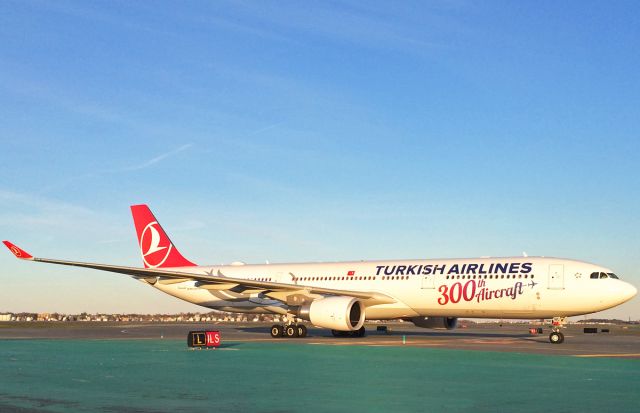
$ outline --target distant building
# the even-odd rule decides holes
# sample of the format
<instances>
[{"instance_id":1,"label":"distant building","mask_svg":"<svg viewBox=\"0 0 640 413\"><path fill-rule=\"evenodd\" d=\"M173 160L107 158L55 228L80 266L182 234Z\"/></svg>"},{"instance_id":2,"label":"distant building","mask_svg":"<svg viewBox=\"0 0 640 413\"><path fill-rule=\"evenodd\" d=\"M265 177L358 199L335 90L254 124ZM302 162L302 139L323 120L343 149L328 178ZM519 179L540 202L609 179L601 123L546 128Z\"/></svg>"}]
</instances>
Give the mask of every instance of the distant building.
<instances>
[{"instance_id":1,"label":"distant building","mask_svg":"<svg viewBox=\"0 0 640 413\"><path fill-rule=\"evenodd\" d=\"M187 322L244 322L283 322L287 319L283 316L270 314L252 315L237 313L210 312L205 314L197 313L161 314L107 314L103 313L89 314L85 312L79 314L49 313L44 312L42 313L0 313L0 321L41 322L143 322L162 322L166 323Z\"/></svg>"}]
</instances>

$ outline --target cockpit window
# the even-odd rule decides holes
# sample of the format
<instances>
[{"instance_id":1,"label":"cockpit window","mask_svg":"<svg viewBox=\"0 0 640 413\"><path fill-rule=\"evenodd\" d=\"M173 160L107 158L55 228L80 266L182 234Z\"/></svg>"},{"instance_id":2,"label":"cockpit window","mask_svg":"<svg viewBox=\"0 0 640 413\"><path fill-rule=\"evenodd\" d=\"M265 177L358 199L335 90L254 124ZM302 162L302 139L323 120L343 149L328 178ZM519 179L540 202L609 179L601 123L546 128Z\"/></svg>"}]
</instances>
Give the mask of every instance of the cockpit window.
<instances>
[{"instance_id":1,"label":"cockpit window","mask_svg":"<svg viewBox=\"0 0 640 413\"><path fill-rule=\"evenodd\" d=\"M615 279L619 279L619 278L616 274L612 273L596 272L594 272L590 274L590 279L605 279L610 278Z\"/></svg>"}]
</instances>

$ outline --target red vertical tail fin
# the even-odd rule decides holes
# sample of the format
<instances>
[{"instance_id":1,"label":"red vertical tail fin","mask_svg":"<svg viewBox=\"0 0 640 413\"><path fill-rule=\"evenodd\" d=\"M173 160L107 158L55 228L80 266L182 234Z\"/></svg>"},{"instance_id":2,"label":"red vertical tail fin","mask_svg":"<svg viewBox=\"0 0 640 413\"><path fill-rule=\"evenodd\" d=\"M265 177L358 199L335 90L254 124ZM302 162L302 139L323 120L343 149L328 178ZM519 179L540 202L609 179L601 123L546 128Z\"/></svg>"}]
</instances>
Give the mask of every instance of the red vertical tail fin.
<instances>
[{"instance_id":1,"label":"red vertical tail fin","mask_svg":"<svg viewBox=\"0 0 640 413\"><path fill-rule=\"evenodd\" d=\"M195 264L184 258L171 241L150 210L147 205L132 205L131 209L143 261L146 268L159 268L174 267L195 266Z\"/></svg>"}]
</instances>

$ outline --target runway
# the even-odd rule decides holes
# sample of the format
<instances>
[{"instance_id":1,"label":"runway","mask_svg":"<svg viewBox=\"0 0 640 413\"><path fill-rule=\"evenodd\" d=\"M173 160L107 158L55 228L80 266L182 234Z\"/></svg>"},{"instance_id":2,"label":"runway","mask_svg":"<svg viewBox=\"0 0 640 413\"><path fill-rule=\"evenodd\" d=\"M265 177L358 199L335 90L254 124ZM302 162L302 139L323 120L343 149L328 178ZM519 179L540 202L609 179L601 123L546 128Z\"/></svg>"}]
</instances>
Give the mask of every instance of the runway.
<instances>
[{"instance_id":1,"label":"runway","mask_svg":"<svg viewBox=\"0 0 640 413\"><path fill-rule=\"evenodd\" d=\"M582 325L572 325L564 328L565 342L554 346L548 340L549 328L544 328L544 334L530 335L528 324L478 324L452 330L432 330L419 328L407 323L396 323L384 324L389 328L387 333L375 331L380 324L368 324L366 338L334 338L328 330L309 327L309 336L305 338L271 338L269 331L270 324L245 323L219 323L199 324L189 323L171 324L79 323L27 323L19 325L12 323L0 323L0 339L185 339L189 330L216 329L221 332L223 342L268 342L305 344L312 346L322 345L339 346L397 346L522 353L584 357L640 358L640 326L597 325L598 334L584 334ZM600 331L609 328L609 333Z\"/></svg>"}]
</instances>

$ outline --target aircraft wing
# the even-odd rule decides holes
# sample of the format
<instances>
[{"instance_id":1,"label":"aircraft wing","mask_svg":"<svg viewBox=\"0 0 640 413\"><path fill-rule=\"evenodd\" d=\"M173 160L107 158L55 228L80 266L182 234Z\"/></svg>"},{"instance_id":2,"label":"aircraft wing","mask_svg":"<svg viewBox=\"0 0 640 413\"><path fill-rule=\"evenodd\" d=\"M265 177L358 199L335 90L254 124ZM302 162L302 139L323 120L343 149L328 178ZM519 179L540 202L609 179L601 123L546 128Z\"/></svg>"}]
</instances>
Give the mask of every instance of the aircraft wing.
<instances>
[{"instance_id":1,"label":"aircraft wing","mask_svg":"<svg viewBox=\"0 0 640 413\"><path fill-rule=\"evenodd\" d=\"M193 273L193 267L185 267L185 271L173 271L165 269L128 267L105 264L69 261L35 257L8 241L2 241L18 259L55 264L79 267L123 274L147 281L151 284L158 282L165 284L177 283L187 281L195 281L197 287L206 289L227 290L242 293L262 293L267 296L290 305L299 305L305 302L325 296L347 296L362 299L365 306L397 302L392 297L378 292L369 292L335 289L286 283L267 282L228 277L219 275Z\"/></svg>"}]
</instances>

